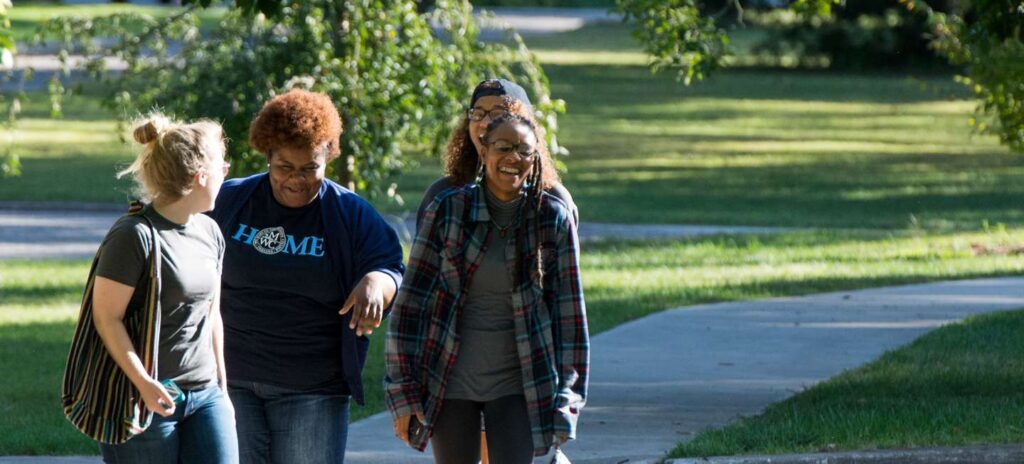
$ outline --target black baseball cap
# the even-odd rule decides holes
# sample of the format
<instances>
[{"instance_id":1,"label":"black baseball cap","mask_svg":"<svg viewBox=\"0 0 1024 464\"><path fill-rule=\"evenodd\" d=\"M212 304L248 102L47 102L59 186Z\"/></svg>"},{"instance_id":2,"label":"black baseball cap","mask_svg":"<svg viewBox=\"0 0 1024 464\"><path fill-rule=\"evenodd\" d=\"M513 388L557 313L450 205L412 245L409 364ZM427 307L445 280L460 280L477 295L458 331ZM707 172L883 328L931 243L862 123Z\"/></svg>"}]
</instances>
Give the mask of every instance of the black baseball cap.
<instances>
[{"instance_id":1,"label":"black baseball cap","mask_svg":"<svg viewBox=\"0 0 1024 464\"><path fill-rule=\"evenodd\" d=\"M474 90L472 95L470 107L472 108L478 99L485 96L508 96L520 101L532 109L532 105L524 88L506 79L488 79L479 83Z\"/></svg>"}]
</instances>

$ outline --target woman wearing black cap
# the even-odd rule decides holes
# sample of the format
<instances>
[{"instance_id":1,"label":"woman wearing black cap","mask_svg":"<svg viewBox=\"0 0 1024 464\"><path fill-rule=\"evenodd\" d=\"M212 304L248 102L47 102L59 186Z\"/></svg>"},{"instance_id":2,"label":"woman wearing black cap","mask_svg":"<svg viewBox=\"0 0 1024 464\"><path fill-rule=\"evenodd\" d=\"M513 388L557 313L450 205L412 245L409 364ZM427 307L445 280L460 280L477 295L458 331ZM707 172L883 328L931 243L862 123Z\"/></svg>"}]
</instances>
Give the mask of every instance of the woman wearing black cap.
<instances>
[{"instance_id":1,"label":"woman wearing black cap","mask_svg":"<svg viewBox=\"0 0 1024 464\"><path fill-rule=\"evenodd\" d=\"M546 193L564 205L570 213L570 217L574 225L579 226L578 210L568 190L561 184L546 146L543 130L534 118L532 105L524 88L506 79L490 79L480 82L474 89L470 102L459 125L452 135L443 156L444 174L427 188L417 210L416 225L417 233L421 228L426 210L438 194L454 187L461 187L472 183L481 184L483 167L480 154L485 146L482 138L489 124L507 114L517 115L528 120L533 125L537 148L548 172L544 184ZM489 455L487 440L482 439L479 444L481 454ZM505 432L506 437L507 431L496 432L492 423L492 434Z\"/></svg>"},{"instance_id":2,"label":"woman wearing black cap","mask_svg":"<svg viewBox=\"0 0 1024 464\"><path fill-rule=\"evenodd\" d=\"M577 419L586 399L589 364L589 340L579 265L579 250L575 222L566 203L550 194L558 177L533 121L519 114L521 102L506 95L497 98L502 109L474 108L473 111L508 111L490 122L483 132L475 182L441 191L427 208L409 256L409 264L395 302L386 340L386 396L397 436L422 452L429 441L438 464L478 463L481 455L478 437L481 414L486 422L488 455L492 464L524 464L575 437Z\"/></svg>"},{"instance_id":3,"label":"woman wearing black cap","mask_svg":"<svg viewBox=\"0 0 1024 464\"><path fill-rule=\"evenodd\" d=\"M542 130L534 119L532 106L525 90L520 86L505 79L488 79L479 83L473 92L469 106L457 129L453 133L443 156L444 168L444 175L428 187L417 210L416 229L420 228L424 212L429 204L439 193L452 187L459 187L475 181L480 167L479 154L482 149L481 137L489 123L506 113L513 113L531 120L538 128L536 135L540 141L544 140ZM578 211L570 193L557 180L547 192L565 203L571 212L574 220L578 225Z\"/></svg>"}]
</instances>

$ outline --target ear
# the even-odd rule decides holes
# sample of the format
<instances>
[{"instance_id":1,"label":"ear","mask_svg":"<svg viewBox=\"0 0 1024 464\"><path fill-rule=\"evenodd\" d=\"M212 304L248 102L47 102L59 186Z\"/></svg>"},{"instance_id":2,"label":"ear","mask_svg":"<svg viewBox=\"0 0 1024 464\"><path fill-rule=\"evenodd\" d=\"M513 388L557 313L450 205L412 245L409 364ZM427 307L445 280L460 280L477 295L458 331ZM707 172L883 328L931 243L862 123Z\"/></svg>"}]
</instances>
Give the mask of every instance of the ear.
<instances>
[{"instance_id":1,"label":"ear","mask_svg":"<svg viewBox=\"0 0 1024 464\"><path fill-rule=\"evenodd\" d=\"M205 171L201 171L195 175L193 181L194 184L202 187L206 187L209 181L209 177Z\"/></svg>"}]
</instances>

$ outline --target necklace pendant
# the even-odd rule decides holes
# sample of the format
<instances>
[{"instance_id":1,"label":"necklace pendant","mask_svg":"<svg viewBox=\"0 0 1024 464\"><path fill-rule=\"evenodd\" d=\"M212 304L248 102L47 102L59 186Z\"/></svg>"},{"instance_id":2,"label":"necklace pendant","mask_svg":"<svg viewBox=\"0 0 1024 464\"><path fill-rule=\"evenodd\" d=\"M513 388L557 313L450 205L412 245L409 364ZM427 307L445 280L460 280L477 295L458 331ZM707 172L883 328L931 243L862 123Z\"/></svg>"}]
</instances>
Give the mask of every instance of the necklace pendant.
<instances>
[{"instance_id":1,"label":"necklace pendant","mask_svg":"<svg viewBox=\"0 0 1024 464\"><path fill-rule=\"evenodd\" d=\"M507 229L502 229L504 230L500 230L500 234L501 238L505 238L507 234Z\"/></svg>"}]
</instances>

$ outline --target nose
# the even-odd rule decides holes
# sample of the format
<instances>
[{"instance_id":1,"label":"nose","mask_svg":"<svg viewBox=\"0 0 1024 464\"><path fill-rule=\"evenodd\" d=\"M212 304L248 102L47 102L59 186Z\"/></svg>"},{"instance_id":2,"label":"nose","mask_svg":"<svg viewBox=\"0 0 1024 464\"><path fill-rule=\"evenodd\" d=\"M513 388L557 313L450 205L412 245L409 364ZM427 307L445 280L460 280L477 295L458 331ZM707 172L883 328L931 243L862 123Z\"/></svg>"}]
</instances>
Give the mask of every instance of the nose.
<instances>
[{"instance_id":1,"label":"nose","mask_svg":"<svg viewBox=\"0 0 1024 464\"><path fill-rule=\"evenodd\" d=\"M299 179L304 180L311 176L312 176L316 173L311 172L307 172L307 170L303 169L297 169L288 174L288 179Z\"/></svg>"}]
</instances>

